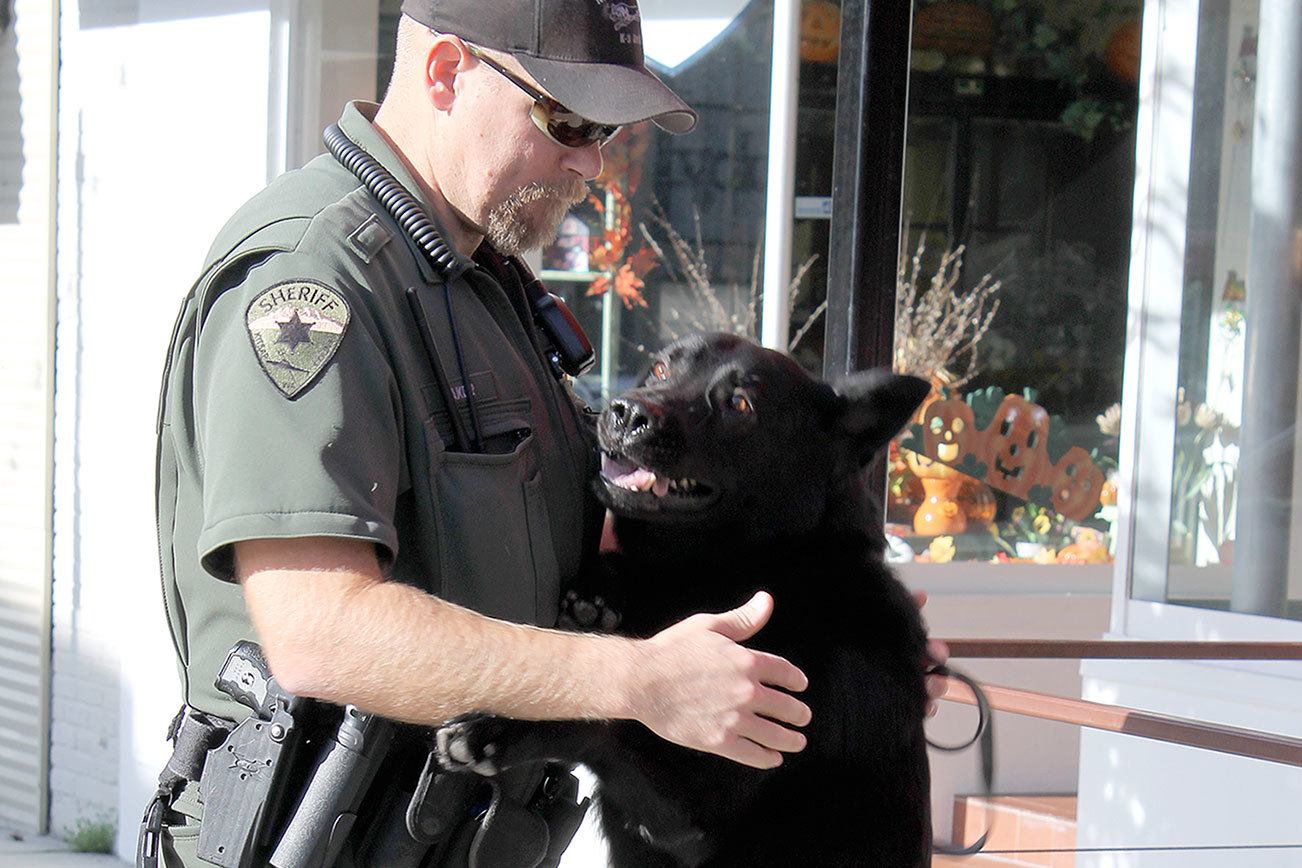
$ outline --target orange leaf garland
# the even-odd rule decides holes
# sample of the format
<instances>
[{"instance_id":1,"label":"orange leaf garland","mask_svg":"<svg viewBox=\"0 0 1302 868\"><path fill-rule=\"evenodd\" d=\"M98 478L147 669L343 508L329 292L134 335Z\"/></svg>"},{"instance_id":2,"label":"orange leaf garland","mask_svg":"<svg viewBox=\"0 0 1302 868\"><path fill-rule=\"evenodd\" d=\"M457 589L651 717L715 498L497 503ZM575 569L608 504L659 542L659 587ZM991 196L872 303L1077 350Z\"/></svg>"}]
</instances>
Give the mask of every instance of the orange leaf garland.
<instances>
[{"instance_id":1,"label":"orange leaf garland","mask_svg":"<svg viewBox=\"0 0 1302 868\"><path fill-rule=\"evenodd\" d=\"M626 262L617 272L614 283L614 290L617 296L624 304L626 309L631 309L635 306L649 307L641 292L644 282Z\"/></svg>"}]
</instances>

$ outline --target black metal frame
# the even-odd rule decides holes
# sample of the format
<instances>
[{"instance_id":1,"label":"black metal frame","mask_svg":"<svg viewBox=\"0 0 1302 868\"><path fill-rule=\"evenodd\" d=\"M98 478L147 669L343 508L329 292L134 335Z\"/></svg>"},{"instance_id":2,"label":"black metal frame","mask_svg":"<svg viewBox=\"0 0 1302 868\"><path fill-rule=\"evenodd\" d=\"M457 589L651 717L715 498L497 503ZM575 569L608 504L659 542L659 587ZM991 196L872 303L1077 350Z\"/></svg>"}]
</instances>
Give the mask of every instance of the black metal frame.
<instances>
[{"instance_id":1,"label":"black metal frame","mask_svg":"<svg viewBox=\"0 0 1302 868\"><path fill-rule=\"evenodd\" d=\"M832 178L832 209L828 267L827 306L823 374L828 379L871 367L890 367L893 351L896 282L901 218L912 15L912 0L843 0ZM879 518L885 519L886 463L882 455L869 471L865 484L879 499Z\"/></svg>"},{"instance_id":2,"label":"black metal frame","mask_svg":"<svg viewBox=\"0 0 1302 868\"><path fill-rule=\"evenodd\" d=\"M830 378L870 367L889 366L892 355L896 277L899 245L912 13L912 0L843 0L832 183L832 233L829 250L824 376Z\"/></svg>"}]
</instances>

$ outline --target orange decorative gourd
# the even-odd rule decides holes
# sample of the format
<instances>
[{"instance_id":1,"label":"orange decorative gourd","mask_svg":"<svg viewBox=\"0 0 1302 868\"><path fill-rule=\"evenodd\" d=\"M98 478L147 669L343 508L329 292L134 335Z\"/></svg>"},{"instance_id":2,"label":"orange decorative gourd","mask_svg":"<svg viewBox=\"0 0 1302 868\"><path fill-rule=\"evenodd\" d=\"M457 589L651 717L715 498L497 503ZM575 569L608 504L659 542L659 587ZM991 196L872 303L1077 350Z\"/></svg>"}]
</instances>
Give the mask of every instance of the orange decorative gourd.
<instances>
[{"instance_id":1,"label":"orange decorative gourd","mask_svg":"<svg viewBox=\"0 0 1302 868\"><path fill-rule=\"evenodd\" d=\"M1139 19L1133 18L1119 24L1110 37L1105 48L1105 64L1111 73L1122 81L1133 84L1138 83L1141 48L1141 23Z\"/></svg>"},{"instance_id":2,"label":"orange decorative gourd","mask_svg":"<svg viewBox=\"0 0 1302 868\"><path fill-rule=\"evenodd\" d=\"M957 499L964 482L968 477L949 467L922 454L905 450L910 470L920 479L924 490L924 499L914 515L913 526L916 534L928 536L963 533L967 526L967 516Z\"/></svg>"},{"instance_id":3,"label":"orange decorative gourd","mask_svg":"<svg viewBox=\"0 0 1302 868\"><path fill-rule=\"evenodd\" d=\"M836 61L839 51L840 21L840 8L829 0L803 0L801 7L800 36L800 56L804 61L822 63Z\"/></svg>"}]
</instances>

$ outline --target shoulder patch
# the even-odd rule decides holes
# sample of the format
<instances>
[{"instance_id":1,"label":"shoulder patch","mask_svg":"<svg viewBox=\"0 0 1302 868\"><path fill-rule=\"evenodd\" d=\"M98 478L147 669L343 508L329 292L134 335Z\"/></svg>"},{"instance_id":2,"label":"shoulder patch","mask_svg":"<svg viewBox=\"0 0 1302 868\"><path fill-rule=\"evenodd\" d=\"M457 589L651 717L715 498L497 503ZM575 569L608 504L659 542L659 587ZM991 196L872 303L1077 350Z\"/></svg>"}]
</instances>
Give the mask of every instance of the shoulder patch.
<instances>
[{"instance_id":1,"label":"shoulder patch","mask_svg":"<svg viewBox=\"0 0 1302 868\"><path fill-rule=\"evenodd\" d=\"M350 319L350 310L341 293L314 281L291 280L277 284L255 297L246 311L246 325L257 361L273 384L288 398L294 398L308 386L327 365L339 347Z\"/></svg>"}]
</instances>

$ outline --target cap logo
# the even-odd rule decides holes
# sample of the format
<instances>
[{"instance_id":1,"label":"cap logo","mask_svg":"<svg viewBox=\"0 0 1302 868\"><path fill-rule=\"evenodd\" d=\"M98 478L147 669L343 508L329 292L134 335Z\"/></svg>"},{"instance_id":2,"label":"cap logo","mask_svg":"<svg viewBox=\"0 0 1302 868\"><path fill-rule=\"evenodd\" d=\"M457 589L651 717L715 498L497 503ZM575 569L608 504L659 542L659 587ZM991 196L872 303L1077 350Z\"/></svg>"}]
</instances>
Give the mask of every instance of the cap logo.
<instances>
[{"instance_id":1,"label":"cap logo","mask_svg":"<svg viewBox=\"0 0 1302 868\"><path fill-rule=\"evenodd\" d=\"M641 44L640 23L640 12L635 1L631 2L614 2L614 0L594 0L602 9L603 15L612 22L615 29L619 34L621 43L628 43ZM623 32L631 27L637 28L631 33Z\"/></svg>"}]
</instances>

